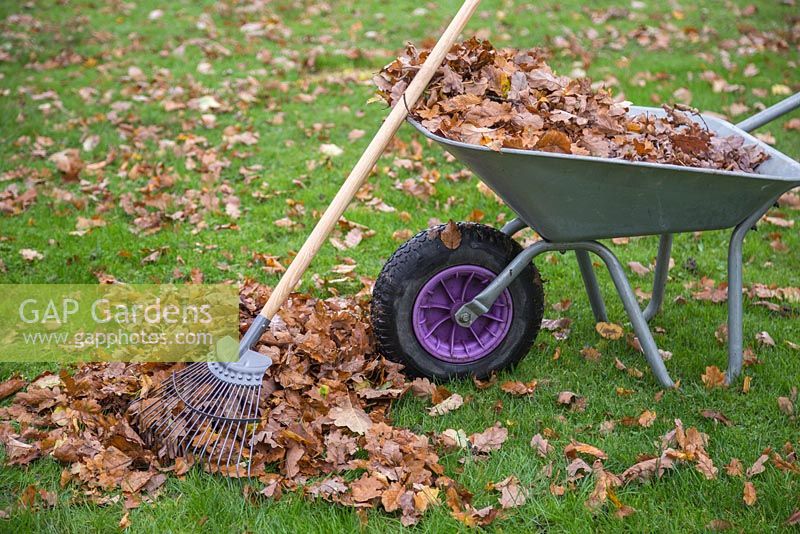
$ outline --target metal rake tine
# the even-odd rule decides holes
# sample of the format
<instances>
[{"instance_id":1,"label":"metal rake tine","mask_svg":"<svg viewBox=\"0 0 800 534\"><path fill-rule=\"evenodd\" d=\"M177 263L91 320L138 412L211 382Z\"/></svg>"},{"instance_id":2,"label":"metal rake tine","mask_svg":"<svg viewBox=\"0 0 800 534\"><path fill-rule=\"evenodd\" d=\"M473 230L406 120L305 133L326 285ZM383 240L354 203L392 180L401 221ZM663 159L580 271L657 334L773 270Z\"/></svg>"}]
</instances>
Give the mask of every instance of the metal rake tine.
<instances>
[{"instance_id":1,"label":"metal rake tine","mask_svg":"<svg viewBox=\"0 0 800 534\"><path fill-rule=\"evenodd\" d=\"M261 396L261 392L263 385L263 381L259 383L256 394L254 398L255 402L254 403L253 411L254 417L252 418L258 417L259 411L259 405ZM249 439L249 455L247 463L248 467L247 469L248 477L251 475L252 460L253 456L254 442L254 436Z\"/></svg>"},{"instance_id":2,"label":"metal rake tine","mask_svg":"<svg viewBox=\"0 0 800 534\"><path fill-rule=\"evenodd\" d=\"M170 411L177 403L180 399L176 396L177 392L173 380L175 373L172 373L153 393L148 399L156 399L156 401L139 414L141 418L145 417L145 413L152 411L156 408L161 408L163 412ZM188 375L184 377L186 382L194 382L203 376L202 364L187 371ZM159 397L163 398L166 396L162 393L171 389L173 391L169 400L166 404L157 400Z\"/></svg>"},{"instance_id":3,"label":"metal rake tine","mask_svg":"<svg viewBox=\"0 0 800 534\"><path fill-rule=\"evenodd\" d=\"M227 382L219 381L219 383L209 391L203 397L193 404L192 413L186 420L185 428L189 428L187 435L188 440L183 441L187 445L182 445L184 453L187 451L193 440L194 441L201 429L203 429L203 419L207 417L200 411L201 405L215 398L225 397L235 385ZM194 432L189 438L188 435L194 428Z\"/></svg>"},{"instance_id":4,"label":"metal rake tine","mask_svg":"<svg viewBox=\"0 0 800 534\"><path fill-rule=\"evenodd\" d=\"M218 471L220 467L222 458L225 452L225 447L234 423L232 420L224 423L220 429L219 436L222 436L222 433L225 432L225 427L227 424L227 431L224 438L221 440L216 440L208 455L209 461L213 462L215 454L217 458L216 464Z\"/></svg>"},{"instance_id":5,"label":"metal rake tine","mask_svg":"<svg viewBox=\"0 0 800 534\"><path fill-rule=\"evenodd\" d=\"M234 431L232 421L224 440L217 463L218 468L222 460L222 454L224 454L225 446L229 438L232 440L231 444L230 451L226 460L226 465L230 465L230 460L233 454L237 437L240 433L243 423L245 431L250 420L247 417L252 397L252 392L256 388L249 386L242 390L238 400L236 428Z\"/></svg>"},{"instance_id":6,"label":"metal rake tine","mask_svg":"<svg viewBox=\"0 0 800 534\"><path fill-rule=\"evenodd\" d=\"M239 439L240 444L239 451L236 461L237 469L238 474L238 466L241 460L245 443L247 436L248 426L251 424L256 424L251 420L254 418L252 414L253 400L258 398L260 391L260 387L258 388L252 388L248 393L247 420L244 424L243 430L243 434ZM229 465L231 460L234 448L232 447L225 464ZM240 433L239 432L240 422L237 426L234 436Z\"/></svg>"},{"instance_id":7,"label":"metal rake tine","mask_svg":"<svg viewBox=\"0 0 800 534\"><path fill-rule=\"evenodd\" d=\"M204 440L204 444L199 456L204 457L210 440L215 432L220 417L224 411L227 404L231 402L231 397L238 385L234 383L227 383L228 388L221 394L217 396L225 400L218 402L213 413L199 413L195 414L203 418L197 420L199 425L191 439L187 443L191 446L202 428L204 435L208 434L208 438ZM198 452L199 444L192 446L193 455ZM206 420L209 424L202 425Z\"/></svg>"},{"instance_id":8,"label":"metal rake tine","mask_svg":"<svg viewBox=\"0 0 800 534\"><path fill-rule=\"evenodd\" d=\"M225 451L225 446L233 430L234 422L232 417L229 423L228 428L224 438L223 438L217 459L217 466L219 469L222 459L222 457ZM241 408L241 395L247 393L247 389L246 387L237 392L237 398L233 408L236 409ZM237 431L241 424L241 420L236 422ZM212 453L209 457L213 457L213 448ZM236 434L234 432L234 440ZM237 419L241 419L238 416Z\"/></svg>"},{"instance_id":9,"label":"metal rake tine","mask_svg":"<svg viewBox=\"0 0 800 534\"><path fill-rule=\"evenodd\" d=\"M164 441L173 440L173 433L177 432L180 429L188 429L187 434L192 431L192 428L199 415L190 405L185 408L192 411L188 414L182 413L177 417L172 419L168 426L163 431ZM204 388L202 392L198 392L199 388L194 392L200 397L196 400L191 398L193 404L205 402L220 393L228 384L223 382L218 382L217 384L211 385L207 388ZM186 403L187 401L181 398L179 393L178 398ZM183 425L178 425L179 421ZM178 438L176 433L174 438ZM153 429L154 432L158 429Z\"/></svg>"},{"instance_id":10,"label":"metal rake tine","mask_svg":"<svg viewBox=\"0 0 800 534\"><path fill-rule=\"evenodd\" d=\"M213 416L215 420L211 426L211 434L212 436L223 428L224 428L226 421L225 419L227 415L229 408L235 405L238 392L243 386L236 384L233 390L229 393L229 397L224 402L219 404ZM207 440L199 456L205 457L210 441ZM214 440L214 444L209 452L209 459L211 459L217 444L218 438Z\"/></svg>"}]
</instances>

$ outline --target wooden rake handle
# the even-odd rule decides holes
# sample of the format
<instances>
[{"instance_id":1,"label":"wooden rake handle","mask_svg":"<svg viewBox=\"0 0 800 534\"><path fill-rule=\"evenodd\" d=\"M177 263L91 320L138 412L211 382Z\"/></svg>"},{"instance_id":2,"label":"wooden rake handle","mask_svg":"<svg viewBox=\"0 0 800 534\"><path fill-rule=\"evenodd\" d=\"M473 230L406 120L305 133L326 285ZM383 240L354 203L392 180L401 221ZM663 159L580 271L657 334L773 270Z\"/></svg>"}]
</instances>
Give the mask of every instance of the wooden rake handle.
<instances>
[{"instance_id":1,"label":"wooden rake handle","mask_svg":"<svg viewBox=\"0 0 800 534\"><path fill-rule=\"evenodd\" d=\"M405 92L405 99L408 107L397 102L363 154L280 280L260 314L268 320L273 318L302 277L311 262L366 179L379 158L407 116L408 110L414 106L463 29L479 5L480 0L466 0L441 37Z\"/></svg>"}]
</instances>

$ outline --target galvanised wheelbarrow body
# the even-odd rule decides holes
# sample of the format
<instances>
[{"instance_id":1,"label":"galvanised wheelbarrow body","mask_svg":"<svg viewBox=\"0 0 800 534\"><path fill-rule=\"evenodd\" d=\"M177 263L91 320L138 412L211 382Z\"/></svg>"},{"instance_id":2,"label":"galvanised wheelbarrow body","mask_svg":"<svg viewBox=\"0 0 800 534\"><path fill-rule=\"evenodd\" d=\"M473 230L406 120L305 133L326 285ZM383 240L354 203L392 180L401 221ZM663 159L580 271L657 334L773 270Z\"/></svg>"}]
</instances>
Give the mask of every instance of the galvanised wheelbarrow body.
<instances>
[{"instance_id":1,"label":"galvanised wheelbarrow body","mask_svg":"<svg viewBox=\"0 0 800 534\"><path fill-rule=\"evenodd\" d=\"M527 227L533 228L543 239L524 250L477 296L458 310L455 320L467 328L488 310L526 264L545 251L575 251L593 312L597 321L607 321L605 307L588 253L595 253L605 262L650 366L660 383L666 387L674 386L646 323L657 313L663 299L673 233L735 228L730 241L728 261L729 361L726 377L729 384L740 373L742 364L742 242L745 235L784 192L800 185L800 164L747 133L800 106L799 93L737 125L706 115L692 118L721 136L740 135L747 144L755 144L771 156L754 173L734 172L661 164L513 149L494 150L447 139L428 131L415 121L408 119L422 134L440 144L484 181L518 216L501 230L511 235ZM596 240L639 235L662 235L656 265L652 300L644 311L640 309L620 262L610 250ZM647 114L665 116L661 108L631 107L630 115Z\"/></svg>"}]
</instances>

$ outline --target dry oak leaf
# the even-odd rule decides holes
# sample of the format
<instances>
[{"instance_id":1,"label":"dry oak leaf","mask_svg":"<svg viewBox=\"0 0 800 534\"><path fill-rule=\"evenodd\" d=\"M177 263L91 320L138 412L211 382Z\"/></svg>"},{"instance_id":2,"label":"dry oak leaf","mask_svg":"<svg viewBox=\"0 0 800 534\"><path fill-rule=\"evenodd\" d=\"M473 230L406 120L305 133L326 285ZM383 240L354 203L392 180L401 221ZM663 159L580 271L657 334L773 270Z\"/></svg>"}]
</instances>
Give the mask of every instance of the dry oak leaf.
<instances>
[{"instance_id":1,"label":"dry oak leaf","mask_svg":"<svg viewBox=\"0 0 800 534\"><path fill-rule=\"evenodd\" d=\"M365 473L361 478L350 484L353 500L361 503L370 501L381 496L386 486L381 480Z\"/></svg>"},{"instance_id":2,"label":"dry oak leaf","mask_svg":"<svg viewBox=\"0 0 800 534\"><path fill-rule=\"evenodd\" d=\"M725 387L725 373L720 370L717 366L707 366L705 372L701 377L703 383L707 389L712 389L718 387Z\"/></svg>"},{"instance_id":3,"label":"dry oak leaf","mask_svg":"<svg viewBox=\"0 0 800 534\"><path fill-rule=\"evenodd\" d=\"M580 350L580 354L586 359L593 362L597 362L601 359L602 355L596 348L587 346Z\"/></svg>"},{"instance_id":4,"label":"dry oak leaf","mask_svg":"<svg viewBox=\"0 0 800 534\"><path fill-rule=\"evenodd\" d=\"M524 383L520 381L509 381L504 383L500 386L501 390L512 395L520 396L529 395L527 396L533 395L537 387L538 381L534 379L527 383Z\"/></svg>"},{"instance_id":5,"label":"dry oak leaf","mask_svg":"<svg viewBox=\"0 0 800 534\"><path fill-rule=\"evenodd\" d=\"M530 445L531 447L536 449L538 454L542 457L546 457L549 453L553 451L554 447L550 445L548 440L543 437L542 435L537 433L531 440Z\"/></svg>"},{"instance_id":6,"label":"dry oak leaf","mask_svg":"<svg viewBox=\"0 0 800 534\"><path fill-rule=\"evenodd\" d=\"M724 531L733 528L733 524L728 521L719 519L714 519L708 523L705 527L707 530L716 532L717 531Z\"/></svg>"},{"instance_id":7,"label":"dry oak leaf","mask_svg":"<svg viewBox=\"0 0 800 534\"><path fill-rule=\"evenodd\" d=\"M642 277L646 275L650 272L649 268L636 261L628 262L628 265L632 272L633 272L639 276Z\"/></svg>"},{"instance_id":8,"label":"dry oak leaf","mask_svg":"<svg viewBox=\"0 0 800 534\"><path fill-rule=\"evenodd\" d=\"M762 331L756 334L755 338L758 343L766 346L770 346L775 347L775 342L768 332Z\"/></svg>"},{"instance_id":9,"label":"dry oak leaf","mask_svg":"<svg viewBox=\"0 0 800 534\"><path fill-rule=\"evenodd\" d=\"M447 429L440 434L440 440L445 447L449 449L460 449L465 448L469 445L469 441L465 432L461 429L456 430L454 429Z\"/></svg>"},{"instance_id":10,"label":"dry oak leaf","mask_svg":"<svg viewBox=\"0 0 800 534\"><path fill-rule=\"evenodd\" d=\"M129 512L126 512L122 517L118 525L118 526L120 530L125 530L131 526L131 520L130 522Z\"/></svg>"},{"instance_id":11,"label":"dry oak leaf","mask_svg":"<svg viewBox=\"0 0 800 534\"><path fill-rule=\"evenodd\" d=\"M570 459L576 458L578 454L582 454L592 456L599 459L607 460L607 455L600 449L594 446L584 443L573 441L565 447L564 452L565 456Z\"/></svg>"},{"instance_id":12,"label":"dry oak leaf","mask_svg":"<svg viewBox=\"0 0 800 534\"><path fill-rule=\"evenodd\" d=\"M800 509L796 510L795 510L785 522L786 525L789 526L800 525Z\"/></svg>"},{"instance_id":13,"label":"dry oak leaf","mask_svg":"<svg viewBox=\"0 0 800 534\"><path fill-rule=\"evenodd\" d=\"M52 154L49 159L49 160L55 164L57 169L61 172L63 178L67 181L73 181L77 180L79 173L83 169L84 164L80 157L80 152L76 149L68 149Z\"/></svg>"},{"instance_id":14,"label":"dry oak leaf","mask_svg":"<svg viewBox=\"0 0 800 534\"><path fill-rule=\"evenodd\" d=\"M567 135L557 130L551 129L544 134L535 145L535 149L541 151L566 154L572 154L571 141Z\"/></svg>"},{"instance_id":15,"label":"dry oak leaf","mask_svg":"<svg viewBox=\"0 0 800 534\"><path fill-rule=\"evenodd\" d=\"M744 503L748 506L754 505L757 499L756 490L754 484L750 481L746 481L744 485L743 492L743 499Z\"/></svg>"},{"instance_id":16,"label":"dry oak leaf","mask_svg":"<svg viewBox=\"0 0 800 534\"><path fill-rule=\"evenodd\" d=\"M638 417L638 422L641 427L651 427L656 418L656 412L648 410L646 410Z\"/></svg>"},{"instance_id":17,"label":"dry oak leaf","mask_svg":"<svg viewBox=\"0 0 800 534\"><path fill-rule=\"evenodd\" d=\"M708 481L715 479L719 470L714 466L711 458L702 452L698 452L696 456L696 462L695 466L696 470L704 475Z\"/></svg>"},{"instance_id":18,"label":"dry oak leaf","mask_svg":"<svg viewBox=\"0 0 800 534\"><path fill-rule=\"evenodd\" d=\"M40 260L44 258L43 254L33 249L20 249L19 252L22 257L26 261L31 262Z\"/></svg>"},{"instance_id":19,"label":"dry oak leaf","mask_svg":"<svg viewBox=\"0 0 800 534\"><path fill-rule=\"evenodd\" d=\"M323 144L319 146L319 151L324 155L328 157L337 157L343 154L344 150L334 144Z\"/></svg>"},{"instance_id":20,"label":"dry oak leaf","mask_svg":"<svg viewBox=\"0 0 800 534\"><path fill-rule=\"evenodd\" d=\"M0 384L0 401L14 394L24 388L27 383L26 381L18 377L14 377L1 383Z\"/></svg>"},{"instance_id":21,"label":"dry oak leaf","mask_svg":"<svg viewBox=\"0 0 800 534\"><path fill-rule=\"evenodd\" d=\"M600 460L596 460L593 467L596 479L595 488L584 503L585 506L591 510L598 510L603 506L607 499L613 501L619 502L612 489L619 486L623 483L620 478L604 469ZM622 509L621 502L619 508Z\"/></svg>"},{"instance_id":22,"label":"dry oak leaf","mask_svg":"<svg viewBox=\"0 0 800 534\"><path fill-rule=\"evenodd\" d=\"M769 449L766 452L759 456L759 457L750 468L747 469L746 476L750 478L765 471L765 465L769 458L768 452L770 452Z\"/></svg>"},{"instance_id":23,"label":"dry oak leaf","mask_svg":"<svg viewBox=\"0 0 800 534\"><path fill-rule=\"evenodd\" d=\"M358 406L353 406L349 396L345 396L342 405L332 408L327 415L333 420L333 424L339 427L346 427L355 433L364 435L368 429L372 427L372 421L363 409Z\"/></svg>"},{"instance_id":24,"label":"dry oak leaf","mask_svg":"<svg viewBox=\"0 0 800 534\"><path fill-rule=\"evenodd\" d=\"M598 322L595 326L596 331L600 334L601 337L612 340L617 340L621 338L623 334L623 328L619 325L614 323L602 322Z\"/></svg>"},{"instance_id":25,"label":"dry oak leaf","mask_svg":"<svg viewBox=\"0 0 800 534\"><path fill-rule=\"evenodd\" d=\"M479 453L487 453L494 450L499 450L508 437L508 430L502 426L498 421L494 426L488 428L484 431L480 433L475 433L469 436L469 440L472 445L473 451Z\"/></svg>"},{"instance_id":26,"label":"dry oak leaf","mask_svg":"<svg viewBox=\"0 0 800 534\"><path fill-rule=\"evenodd\" d=\"M705 418L712 419L721 423L727 426L732 426L734 423L721 412L716 410L707 410L701 410L700 414Z\"/></svg>"},{"instance_id":27,"label":"dry oak leaf","mask_svg":"<svg viewBox=\"0 0 800 534\"><path fill-rule=\"evenodd\" d=\"M440 491L439 488L433 488L429 486L420 484L414 484L414 505L416 510L420 513L424 513L430 506L434 506L439 504L439 495Z\"/></svg>"},{"instance_id":28,"label":"dry oak leaf","mask_svg":"<svg viewBox=\"0 0 800 534\"><path fill-rule=\"evenodd\" d=\"M561 391L557 397L557 403L564 405L569 407L571 411L582 412L586 410L586 401L585 397L580 396L570 391Z\"/></svg>"},{"instance_id":29,"label":"dry oak leaf","mask_svg":"<svg viewBox=\"0 0 800 534\"><path fill-rule=\"evenodd\" d=\"M661 478L666 470L674 467L673 461L669 454L672 449L666 449L660 457L645 459L631 466L620 475L621 480L626 484L633 481L643 482L650 479L654 476Z\"/></svg>"},{"instance_id":30,"label":"dry oak leaf","mask_svg":"<svg viewBox=\"0 0 800 534\"><path fill-rule=\"evenodd\" d=\"M780 396L777 400L778 406L781 412L782 412L786 415L792 415L794 408L792 401L787 397Z\"/></svg>"},{"instance_id":31,"label":"dry oak leaf","mask_svg":"<svg viewBox=\"0 0 800 534\"><path fill-rule=\"evenodd\" d=\"M567 482L574 482L585 477L585 475L592 473L592 467L581 458L576 458L570 462L567 467Z\"/></svg>"},{"instance_id":32,"label":"dry oak leaf","mask_svg":"<svg viewBox=\"0 0 800 534\"><path fill-rule=\"evenodd\" d=\"M439 416L444 415L454 410L459 408L463 405L464 401L462 396L458 394L452 394L441 402L428 409L428 414L431 416Z\"/></svg>"},{"instance_id":33,"label":"dry oak leaf","mask_svg":"<svg viewBox=\"0 0 800 534\"><path fill-rule=\"evenodd\" d=\"M456 223L452 220L450 220L441 232L439 236L442 242L448 249L455 250L461 245L461 233Z\"/></svg>"},{"instance_id":34,"label":"dry oak leaf","mask_svg":"<svg viewBox=\"0 0 800 534\"><path fill-rule=\"evenodd\" d=\"M741 477L743 474L743 466L740 460L736 458L731 458L730 462L725 467L726 473L730 476Z\"/></svg>"},{"instance_id":35,"label":"dry oak leaf","mask_svg":"<svg viewBox=\"0 0 800 534\"><path fill-rule=\"evenodd\" d=\"M501 482L492 484L492 488L502 493L498 499L500 504L503 509L515 508L523 505L526 501L529 492L524 488L520 486L520 482L516 476L510 475Z\"/></svg>"}]
</instances>

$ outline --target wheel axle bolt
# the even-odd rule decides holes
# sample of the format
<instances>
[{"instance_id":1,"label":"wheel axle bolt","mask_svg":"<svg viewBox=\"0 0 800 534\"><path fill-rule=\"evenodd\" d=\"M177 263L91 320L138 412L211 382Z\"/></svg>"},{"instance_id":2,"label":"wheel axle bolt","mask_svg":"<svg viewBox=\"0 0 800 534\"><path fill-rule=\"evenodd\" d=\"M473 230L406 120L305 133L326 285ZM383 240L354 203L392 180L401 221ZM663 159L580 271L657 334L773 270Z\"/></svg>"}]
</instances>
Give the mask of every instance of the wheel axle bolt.
<instances>
[{"instance_id":1,"label":"wheel axle bolt","mask_svg":"<svg viewBox=\"0 0 800 534\"><path fill-rule=\"evenodd\" d=\"M458 316L458 321L462 323L468 323L470 320L470 315L466 312L463 313Z\"/></svg>"}]
</instances>

